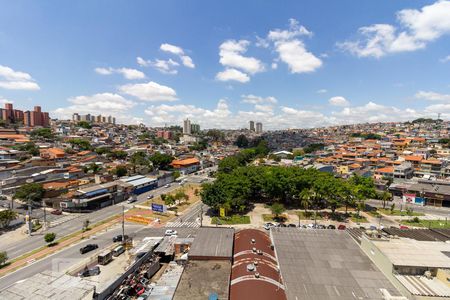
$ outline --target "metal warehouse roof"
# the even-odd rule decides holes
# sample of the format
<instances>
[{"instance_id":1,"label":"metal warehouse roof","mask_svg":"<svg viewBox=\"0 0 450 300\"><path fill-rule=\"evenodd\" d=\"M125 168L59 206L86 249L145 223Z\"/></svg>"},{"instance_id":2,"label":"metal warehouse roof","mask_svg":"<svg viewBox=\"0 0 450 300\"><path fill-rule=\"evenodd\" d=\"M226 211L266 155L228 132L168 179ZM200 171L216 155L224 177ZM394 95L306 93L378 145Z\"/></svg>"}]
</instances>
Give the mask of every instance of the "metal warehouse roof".
<instances>
[{"instance_id":1,"label":"metal warehouse roof","mask_svg":"<svg viewBox=\"0 0 450 300\"><path fill-rule=\"evenodd\" d=\"M198 232L194 241L192 244L188 255L190 259L231 259L233 254L233 248L234 228L227 228L203 227L199 228Z\"/></svg>"},{"instance_id":2,"label":"metal warehouse roof","mask_svg":"<svg viewBox=\"0 0 450 300\"><path fill-rule=\"evenodd\" d=\"M392 285L363 252L347 232L338 230L326 230L322 229L314 230L304 230L296 228L271 228L270 233L275 247L275 251L279 264L282 277L284 282L287 299L304 300L316 300L367 299L383 299L380 289L384 288L392 295L400 295Z\"/></svg>"},{"instance_id":3,"label":"metal warehouse roof","mask_svg":"<svg viewBox=\"0 0 450 300\"><path fill-rule=\"evenodd\" d=\"M134 185L132 186L137 186L148 183L156 182L158 180L154 178L143 178L141 179L136 180L132 181L130 181L127 183Z\"/></svg>"}]
</instances>

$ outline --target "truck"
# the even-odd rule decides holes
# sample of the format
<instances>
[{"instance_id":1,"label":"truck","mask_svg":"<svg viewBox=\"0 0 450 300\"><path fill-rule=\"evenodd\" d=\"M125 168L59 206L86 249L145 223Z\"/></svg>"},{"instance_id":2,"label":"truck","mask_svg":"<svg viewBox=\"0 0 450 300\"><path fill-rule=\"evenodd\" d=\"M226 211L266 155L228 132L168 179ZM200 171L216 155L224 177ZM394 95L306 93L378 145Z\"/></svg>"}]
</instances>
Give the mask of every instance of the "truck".
<instances>
[{"instance_id":1,"label":"truck","mask_svg":"<svg viewBox=\"0 0 450 300\"><path fill-rule=\"evenodd\" d=\"M108 250L103 252L98 255L98 264L102 265L106 265L107 264L111 261L112 261L113 257L113 252L110 250Z\"/></svg>"}]
</instances>

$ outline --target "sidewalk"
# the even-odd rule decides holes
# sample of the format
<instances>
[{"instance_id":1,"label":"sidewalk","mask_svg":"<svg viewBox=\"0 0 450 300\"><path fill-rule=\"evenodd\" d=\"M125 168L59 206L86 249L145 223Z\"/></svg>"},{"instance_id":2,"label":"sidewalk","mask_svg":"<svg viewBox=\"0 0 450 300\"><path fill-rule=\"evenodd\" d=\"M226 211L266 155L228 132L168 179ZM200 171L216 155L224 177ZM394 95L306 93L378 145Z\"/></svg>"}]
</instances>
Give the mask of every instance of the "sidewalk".
<instances>
[{"instance_id":1,"label":"sidewalk","mask_svg":"<svg viewBox=\"0 0 450 300\"><path fill-rule=\"evenodd\" d=\"M107 222L97 226L88 231L84 233L80 232L72 236L60 242L56 245L52 247L47 247L45 246L37 251L37 252L30 255L24 254L24 257L16 260L11 263L11 264L0 269L0 277L1 277L17 269L26 265L30 262L36 261L58 251L87 237L106 229L120 221L122 219L119 217L115 217L115 218ZM66 237L61 237L62 240Z\"/></svg>"}]
</instances>

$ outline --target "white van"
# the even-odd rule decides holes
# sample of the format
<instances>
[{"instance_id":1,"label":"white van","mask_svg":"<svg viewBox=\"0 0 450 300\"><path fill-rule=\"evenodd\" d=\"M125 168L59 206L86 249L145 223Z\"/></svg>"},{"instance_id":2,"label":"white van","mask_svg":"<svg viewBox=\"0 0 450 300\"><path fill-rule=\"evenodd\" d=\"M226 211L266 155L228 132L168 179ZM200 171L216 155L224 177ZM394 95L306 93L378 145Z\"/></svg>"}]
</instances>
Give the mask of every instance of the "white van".
<instances>
[{"instance_id":1,"label":"white van","mask_svg":"<svg viewBox=\"0 0 450 300\"><path fill-rule=\"evenodd\" d=\"M123 246L120 246L116 247L113 251L113 256L116 257L123 253L125 251Z\"/></svg>"}]
</instances>

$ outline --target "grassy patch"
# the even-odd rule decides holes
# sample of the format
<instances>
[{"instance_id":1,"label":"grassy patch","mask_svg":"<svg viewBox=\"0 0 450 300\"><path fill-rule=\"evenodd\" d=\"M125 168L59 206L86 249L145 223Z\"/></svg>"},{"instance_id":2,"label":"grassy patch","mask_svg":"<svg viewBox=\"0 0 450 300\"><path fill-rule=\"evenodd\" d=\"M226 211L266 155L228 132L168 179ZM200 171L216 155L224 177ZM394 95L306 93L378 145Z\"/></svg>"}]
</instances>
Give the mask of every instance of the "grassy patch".
<instances>
[{"instance_id":1,"label":"grassy patch","mask_svg":"<svg viewBox=\"0 0 450 300\"><path fill-rule=\"evenodd\" d=\"M250 218L249 216L241 215L233 215L229 217L212 217L212 221L211 219L212 224L232 225L237 224L250 224Z\"/></svg>"},{"instance_id":2,"label":"grassy patch","mask_svg":"<svg viewBox=\"0 0 450 300\"><path fill-rule=\"evenodd\" d=\"M352 222L359 223L367 223L368 221L365 216L360 215L358 218L357 214L353 214L350 219L351 219Z\"/></svg>"},{"instance_id":3,"label":"grassy patch","mask_svg":"<svg viewBox=\"0 0 450 300\"><path fill-rule=\"evenodd\" d=\"M440 220L425 220L419 219L417 223L417 220L410 219L410 220L403 221L402 224L409 226L420 227L432 228L441 229L450 229L450 221Z\"/></svg>"},{"instance_id":4,"label":"grassy patch","mask_svg":"<svg viewBox=\"0 0 450 300\"><path fill-rule=\"evenodd\" d=\"M401 216L424 216L425 214L418 212L410 212L409 215L406 211L406 210L401 211L399 210L395 210L391 212L391 210L389 209L378 209L378 212L384 214L384 215Z\"/></svg>"},{"instance_id":5,"label":"grassy patch","mask_svg":"<svg viewBox=\"0 0 450 300\"><path fill-rule=\"evenodd\" d=\"M314 211L307 211L306 215L304 211L298 211L297 214L301 220L313 220L314 218ZM322 212L317 212L317 216L316 219L318 220L322 220L324 216Z\"/></svg>"},{"instance_id":6,"label":"grassy patch","mask_svg":"<svg viewBox=\"0 0 450 300\"><path fill-rule=\"evenodd\" d=\"M271 214L263 214L262 216L264 221L267 222L285 222L287 220L287 216L285 215L284 214L277 217L275 215Z\"/></svg>"},{"instance_id":7,"label":"grassy patch","mask_svg":"<svg viewBox=\"0 0 450 300\"><path fill-rule=\"evenodd\" d=\"M366 213L373 217L378 218L380 215L380 213L375 210L370 210L372 211L366 211Z\"/></svg>"}]
</instances>

